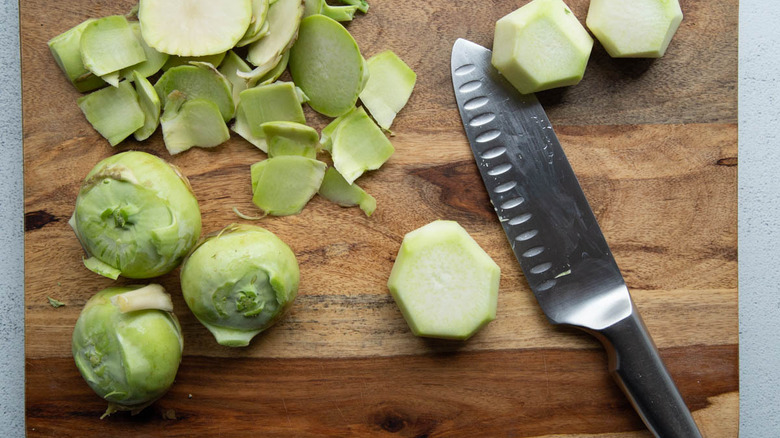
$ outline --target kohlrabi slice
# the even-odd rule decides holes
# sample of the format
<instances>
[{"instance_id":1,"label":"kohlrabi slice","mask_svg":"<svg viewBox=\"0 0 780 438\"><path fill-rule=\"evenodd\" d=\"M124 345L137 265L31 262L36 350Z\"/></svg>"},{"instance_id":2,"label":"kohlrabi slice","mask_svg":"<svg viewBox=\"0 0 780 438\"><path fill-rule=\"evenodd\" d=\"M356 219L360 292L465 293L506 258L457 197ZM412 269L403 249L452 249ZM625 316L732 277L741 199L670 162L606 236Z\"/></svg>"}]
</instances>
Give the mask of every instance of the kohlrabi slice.
<instances>
[{"instance_id":1,"label":"kohlrabi slice","mask_svg":"<svg viewBox=\"0 0 780 438\"><path fill-rule=\"evenodd\" d=\"M86 26L96 20L89 19L53 38L48 42L48 46L57 64L77 90L81 92L91 91L107 85L100 77L96 76L85 67L82 60L80 48L80 42L83 31Z\"/></svg>"},{"instance_id":2,"label":"kohlrabi slice","mask_svg":"<svg viewBox=\"0 0 780 438\"><path fill-rule=\"evenodd\" d=\"M593 44L593 40L566 4L561 0L534 0L497 21L494 36L492 63L501 74L516 88L522 93L531 93L558 87L574 85L580 82L584 74Z\"/></svg>"},{"instance_id":3,"label":"kohlrabi slice","mask_svg":"<svg viewBox=\"0 0 780 438\"><path fill-rule=\"evenodd\" d=\"M104 159L93 168L86 177L79 191L73 216L69 222L89 257L84 261L87 267L102 275L112 273L111 278L121 275L128 278L150 278L160 276L174 269L195 244L200 234L201 218L198 204L186 178L175 168L160 158L144 152L128 151ZM130 86L126 81L119 86Z\"/></svg>"},{"instance_id":4,"label":"kohlrabi slice","mask_svg":"<svg viewBox=\"0 0 780 438\"><path fill-rule=\"evenodd\" d=\"M268 0L252 0L252 16L250 24L246 32L239 42L235 45L238 47L242 47L258 40L267 34L269 27L266 18L267 13L269 8L269 4Z\"/></svg>"},{"instance_id":5,"label":"kohlrabi slice","mask_svg":"<svg viewBox=\"0 0 780 438\"><path fill-rule=\"evenodd\" d=\"M405 235L388 281L388 287L413 333L418 336L463 340L467 339L495 318L499 288L500 268L457 222L438 220Z\"/></svg>"},{"instance_id":6,"label":"kohlrabi slice","mask_svg":"<svg viewBox=\"0 0 780 438\"><path fill-rule=\"evenodd\" d=\"M315 129L301 123L282 121L264 123L260 126L268 145L268 156L272 158L276 156L285 155L296 155L316 159L317 153L319 149L319 137Z\"/></svg>"},{"instance_id":7,"label":"kohlrabi slice","mask_svg":"<svg viewBox=\"0 0 780 438\"><path fill-rule=\"evenodd\" d=\"M193 147L202 147L206 148L218 146L229 139L229 132L216 104L209 100L200 98L192 99L185 98L184 94L174 90L168 97L161 120L164 142L167 150L173 155L187 150Z\"/></svg>"},{"instance_id":8,"label":"kohlrabi slice","mask_svg":"<svg viewBox=\"0 0 780 438\"><path fill-rule=\"evenodd\" d=\"M186 57L171 55L166 63L162 66L162 70L166 71L174 67L182 65L188 65L192 62L201 62L210 64L215 67L219 67L223 61L226 55L226 51L218 54L195 57Z\"/></svg>"},{"instance_id":9,"label":"kohlrabi slice","mask_svg":"<svg viewBox=\"0 0 780 438\"><path fill-rule=\"evenodd\" d=\"M338 21L350 21L354 18L354 14L358 9L358 5L335 6L331 6L324 0L305 0L304 18L316 14L321 14Z\"/></svg>"},{"instance_id":10,"label":"kohlrabi slice","mask_svg":"<svg viewBox=\"0 0 780 438\"><path fill-rule=\"evenodd\" d=\"M135 139L139 141L143 141L152 135L159 125L161 106L160 100L152 84L144 77L140 73L134 72L134 80L135 88L140 106L144 114L145 120L143 126L134 132Z\"/></svg>"},{"instance_id":11,"label":"kohlrabi slice","mask_svg":"<svg viewBox=\"0 0 780 438\"><path fill-rule=\"evenodd\" d=\"M288 155L281 155L261 161L251 166L251 177L253 189L253 203L267 214L277 216L282 216L298 214L318 190L321 185L325 172L326 166L323 162L302 156Z\"/></svg>"},{"instance_id":12,"label":"kohlrabi slice","mask_svg":"<svg viewBox=\"0 0 780 438\"><path fill-rule=\"evenodd\" d=\"M120 76L124 79L132 81L134 71L143 77L146 78L155 74L165 65L168 60L170 55L158 51L148 46L142 37L141 33L140 24L136 21L131 21L129 24L137 40L141 46L146 56L146 60L138 64L123 69Z\"/></svg>"},{"instance_id":13,"label":"kohlrabi slice","mask_svg":"<svg viewBox=\"0 0 780 438\"><path fill-rule=\"evenodd\" d=\"M359 206L362 211L368 216L372 215L376 208L376 200L356 184L349 184L339 173L334 167L330 167L326 171L321 185L318 191L319 195L341 206L346 207Z\"/></svg>"},{"instance_id":14,"label":"kohlrabi slice","mask_svg":"<svg viewBox=\"0 0 780 438\"><path fill-rule=\"evenodd\" d=\"M120 15L114 15L97 19L89 23L84 29L80 41L80 47L82 59L84 66L97 76L104 76L145 61L146 56L144 51L125 17Z\"/></svg>"},{"instance_id":15,"label":"kohlrabi slice","mask_svg":"<svg viewBox=\"0 0 780 438\"><path fill-rule=\"evenodd\" d=\"M252 16L252 0L234 0L224 1L202 0L140 0L138 14L143 36L148 45L162 52L180 56L206 56L225 52L233 47L245 34L250 24Z\"/></svg>"},{"instance_id":16,"label":"kohlrabi slice","mask_svg":"<svg viewBox=\"0 0 780 438\"><path fill-rule=\"evenodd\" d=\"M306 94L310 98L309 105L318 112L327 116L336 117L343 114L353 108L365 83L365 62L354 39L344 27L336 21L323 15L313 15L304 19L301 24L297 41L291 49L289 67L293 80Z\"/></svg>"},{"instance_id":17,"label":"kohlrabi slice","mask_svg":"<svg viewBox=\"0 0 780 438\"><path fill-rule=\"evenodd\" d=\"M303 5L301 0L278 0L269 7L266 19L269 25L268 34L258 41L249 46L247 58L250 63L256 66L268 65L273 60L279 58L282 53L289 48L294 41L297 34L303 11Z\"/></svg>"},{"instance_id":18,"label":"kohlrabi slice","mask_svg":"<svg viewBox=\"0 0 780 438\"><path fill-rule=\"evenodd\" d=\"M651 58L659 58L664 54L683 17L678 0L634 0L630 1L614 0L591 0L586 21L587 26L612 57Z\"/></svg>"},{"instance_id":19,"label":"kohlrabi slice","mask_svg":"<svg viewBox=\"0 0 780 438\"><path fill-rule=\"evenodd\" d=\"M392 123L397 114L406 104L413 90L416 80L416 74L393 51L385 51L367 59L369 78L360 96L360 100L380 126L385 130L389 130Z\"/></svg>"},{"instance_id":20,"label":"kohlrabi slice","mask_svg":"<svg viewBox=\"0 0 780 438\"><path fill-rule=\"evenodd\" d=\"M227 52L226 56L218 70L232 85L232 95L235 106L239 104L239 94L244 90L248 88L245 80L237 75L240 72L248 72L252 70L243 59L231 50Z\"/></svg>"},{"instance_id":21,"label":"kohlrabi slice","mask_svg":"<svg viewBox=\"0 0 780 438\"><path fill-rule=\"evenodd\" d=\"M197 65L184 65L171 68L161 76L155 85L156 90L163 106L165 108L167 96L174 91L179 91L184 94L187 99L205 99L215 103L220 111L225 122L233 117L235 110L230 82L210 64L204 63L194 63Z\"/></svg>"},{"instance_id":22,"label":"kohlrabi slice","mask_svg":"<svg viewBox=\"0 0 780 438\"><path fill-rule=\"evenodd\" d=\"M144 113L139 103L137 94L130 82L124 81L117 87L108 87L88 94L78 99L78 105L92 126L114 146L118 144L132 134L144 126L145 118Z\"/></svg>"},{"instance_id":23,"label":"kohlrabi slice","mask_svg":"<svg viewBox=\"0 0 780 438\"><path fill-rule=\"evenodd\" d=\"M390 158L394 151L393 146L382 131L371 119L362 107L351 112L343 119L332 122L337 124L330 138L330 151L334 166L350 185L367 170L373 170L377 169Z\"/></svg>"},{"instance_id":24,"label":"kohlrabi slice","mask_svg":"<svg viewBox=\"0 0 780 438\"><path fill-rule=\"evenodd\" d=\"M219 344L232 347L247 346L252 338L278 321L292 305L297 295L300 277L299 267L294 253L285 243L271 232L257 226L232 224L220 231L209 236L196 248L183 264L181 271L181 289L185 301L194 315L214 336Z\"/></svg>"},{"instance_id":25,"label":"kohlrabi slice","mask_svg":"<svg viewBox=\"0 0 780 438\"><path fill-rule=\"evenodd\" d=\"M306 120L294 84L289 82L278 82L244 90L240 94L236 120L233 130L265 152L268 152L264 139L264 134L260 126L264 123L276 121L288 121L306 124Z\"/></svg>"}]
</instances>

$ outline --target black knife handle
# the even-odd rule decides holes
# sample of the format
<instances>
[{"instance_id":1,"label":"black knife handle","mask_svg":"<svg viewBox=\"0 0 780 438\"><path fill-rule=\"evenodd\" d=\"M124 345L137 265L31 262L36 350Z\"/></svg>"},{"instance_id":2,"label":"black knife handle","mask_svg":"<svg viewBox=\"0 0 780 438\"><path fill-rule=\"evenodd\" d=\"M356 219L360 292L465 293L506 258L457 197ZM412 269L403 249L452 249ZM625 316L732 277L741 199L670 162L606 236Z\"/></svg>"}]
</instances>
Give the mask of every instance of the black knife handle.
<instances>
[{"instance_id":1,"label":"black knife handle","mask_svg":"<svg viewBox=\"0 0 780 438\"><path fill-rule=\"evenodd\" d=\"M690 412L659 355L656 347L636 307L632 303L632 312L628 317L606 328L593 333L604 345L608 353L610 372L629 399L650 431L656 436L662 438L701 438L701 434Z\"/></svg>"}]
</instances>

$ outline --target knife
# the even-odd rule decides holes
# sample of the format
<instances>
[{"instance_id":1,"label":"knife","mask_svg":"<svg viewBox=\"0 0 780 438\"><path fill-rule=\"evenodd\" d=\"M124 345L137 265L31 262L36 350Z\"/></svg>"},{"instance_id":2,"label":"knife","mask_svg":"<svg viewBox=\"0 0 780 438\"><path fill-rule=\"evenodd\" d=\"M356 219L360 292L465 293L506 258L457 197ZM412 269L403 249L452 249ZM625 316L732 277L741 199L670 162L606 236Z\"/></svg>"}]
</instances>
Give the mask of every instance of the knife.
<instances>
[{"instance_id":1,"label":"knife","mask_svg":"<svg viewBox=\"0 0 780 438\"><path fill-rule=\"evenodd\" d=\"M491 201L529 285L550 322L580 328L599 339L607 350L610 371L650 431L657 437L702 437L689 410L665 367L629 293L623 278L584 194L542 107L533 94L521 94L491 66L491 50L459 38L454 44L451 61L452 78L457 103L466 133Z\"/></svg>"}]
</instances>

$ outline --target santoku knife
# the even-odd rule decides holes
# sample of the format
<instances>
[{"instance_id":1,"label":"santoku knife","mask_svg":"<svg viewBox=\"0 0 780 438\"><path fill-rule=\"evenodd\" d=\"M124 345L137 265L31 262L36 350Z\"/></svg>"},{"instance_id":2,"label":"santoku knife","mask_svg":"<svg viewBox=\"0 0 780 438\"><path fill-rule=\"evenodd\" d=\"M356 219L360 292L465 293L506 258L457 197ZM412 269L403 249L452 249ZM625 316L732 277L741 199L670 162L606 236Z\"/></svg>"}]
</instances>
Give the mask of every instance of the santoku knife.
<instances>
[{"instance_id":1,"label":"santoku knife","mask_svg":"<svg viewBox=\"0 0 780 438\"><path fill-rule=\"evenodd\" d=\"M702 437L686 405L664 365L652 340L629 294L627 287L583 192L543 109L533 94L519 94L491 65L491 50L459 38L454 44L451 62L453 86L461 118L478 167L495 210L528 282L544 312L553 324L563 324L583 329L600 340L608 351L610 371L649 429L658 437Z\"/></svg>"}]
</instances>

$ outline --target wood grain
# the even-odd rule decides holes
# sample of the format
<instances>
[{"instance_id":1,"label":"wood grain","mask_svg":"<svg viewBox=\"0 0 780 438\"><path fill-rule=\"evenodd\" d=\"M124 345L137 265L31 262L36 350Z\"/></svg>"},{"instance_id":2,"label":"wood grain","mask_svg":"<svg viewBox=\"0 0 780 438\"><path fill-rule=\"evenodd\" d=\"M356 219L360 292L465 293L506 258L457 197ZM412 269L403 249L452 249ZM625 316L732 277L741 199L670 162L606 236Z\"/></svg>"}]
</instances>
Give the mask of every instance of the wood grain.
<instances>
[{"instance_id":1,"label":"wood grain","mask_svg":"<svg viewBox=\"0 0 780 438\"><path fill-rule=\"evenodd\" d=\"M95 432L120 436L371 436L648 437L648 433L606 372L605 356L598 342L579 331L551 326L540 310L507 243L479 177L457 113L449 75L450 45L460 36L490 47L494 21L526 1L434 1L414 3L374 0L368 13L348 25L366 57L391 48L419 74L412 99L393 124L395 154L382 169L360 178L360 185L377 198L378 211L368 219L357 209L344 209L316 197L299 216L265 219L258 223L280 236L296 252L301 268L301 291L290 314L245 349L219 347L186 308L179 292L178 270L158 279L172 294L185 337L184 357L175 385L166 396L136 418L121 413L98 421L105 405L80 378L70 355L70 335L82 306L93 293L116 282L93 275L82 266L80 246L67 225L81 180L97 161L119 151L139 148L168 159L187 174L201 205L205 234L240 220L231 209L254 213L249 184L249 166L266 156L237 136L213 150L194 150L172 157L165 151L159 131L143 144L130 140L113 149L90 127L74 102L79 95L59 72L45 41L89 17L126 13L133 2L22 0L21 4L25 194L26 407L28 436L76 437ZM584 79L578 86L541 93L540 97L664 359L706 437L735 437L738 422L737 233L737 0L681 1L685 18L666 55L658 60L613 60L596 44ZM412 336L385 285L404 233L439 218L458 220L502 268L498 318L466 343L425 340ZM567 2L583 22L589 1L571 0ZM309 123L320 129L328 120L307 109ZM47 295L65 302L66 307L51 308Z\"/></svg>"}]
</instances>

